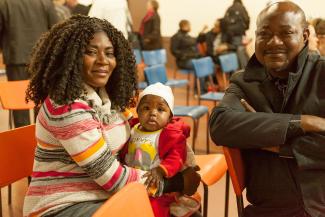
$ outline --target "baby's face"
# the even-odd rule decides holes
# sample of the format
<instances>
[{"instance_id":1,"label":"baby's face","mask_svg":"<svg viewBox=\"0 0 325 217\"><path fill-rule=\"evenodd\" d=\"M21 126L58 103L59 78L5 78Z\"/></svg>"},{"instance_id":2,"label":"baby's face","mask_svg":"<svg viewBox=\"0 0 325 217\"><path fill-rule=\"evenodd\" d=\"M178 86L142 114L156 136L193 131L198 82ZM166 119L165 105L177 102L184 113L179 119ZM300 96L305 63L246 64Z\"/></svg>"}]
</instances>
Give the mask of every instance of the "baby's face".
<instances>
[{"instance_id":1,"label":"baby's face","mask_svg":"<svg viewBox=\"0 0 325 217\"><path fill-rule=\"evenodd\" d=\"M150 132L162 129L164 127L168 124L172 115L169 107L165 100L161 97L153 95L145 95L141 100L139 104L137 109L139 121L140 123L140 128L141 130Z\"/></svg>"}]
</instances>

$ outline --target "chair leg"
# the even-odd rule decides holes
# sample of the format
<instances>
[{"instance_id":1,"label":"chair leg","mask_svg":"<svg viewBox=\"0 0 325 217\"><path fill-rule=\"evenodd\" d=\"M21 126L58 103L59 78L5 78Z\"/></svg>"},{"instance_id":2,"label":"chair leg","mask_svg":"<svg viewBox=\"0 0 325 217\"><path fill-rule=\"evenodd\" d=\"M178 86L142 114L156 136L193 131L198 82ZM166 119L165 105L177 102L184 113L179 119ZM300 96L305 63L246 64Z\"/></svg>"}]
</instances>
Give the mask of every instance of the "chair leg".
<instances>
[{"instance_id":1,"label":"chair leg","mask_svg":"<svg viewBox=\"0 0 325 217\"><path fill-rule=\"evenodd\" d=\"M12 189L11 191L12 188L10 183L8 186L8 203L10 206L12 199L11 201L12 198L12 194L11 193Z\"/></svg>"},{"instance_id":2,"label":"chair leg","mask_svg":"<svg viewBox=\"0 0 325 217\"><path fill-rule=\"evenodd\" d=\"M237 206L238 213L238 217L244 217L244 211L243 198L241 194L240 196L236 196Z\"/></svg>"},{"instance_id":3,"label":"chair leg","mask_svg":"<svg viewBox=\"0 0 325 217\"><path fill-rule=\"evenodd\" d=\"M226 175L226 180L225 195L225 207L224 216L227 217L228 217L229 200L229 173L227 170Z\"/></svg>"},{"instance_id":4,"label":"chair leg","mask_svg":"<svg viewBox=\"0 0 325 217\"><path fill-rule=\"evenodd\" d=\"M192 146L193 151L195 154L195 146L198 130L198 124L196 119L193 119L193 131Z\"/></svg>"},{"instance_id":5,"label":"chair leg","mask_svg":"<svg viewBox=\"0 0 325 217\"><path fill-rule=\"evenodd\" d=\"M209 111L207 114L207 126L206 133L207 133L206 137L206 141L207 147L206 148L207 154L210 154L210 147L209 142L210 144L209 131Z\"/></svg>"},{"instance_id":6,"label":"chair leg","mask_svg":"<svg viewBox=\"0 0 325 217\"><path fill-rule=\"evenodd\" d=\"M188 73L187 76L188 83L187 86L187 91L186 89L187 92L186 105L189 106L189 97L190 83L190 73Z\"/></svg>"},{"instance_id":7,"label":"chair leg","mask_svg":"<svg viewBox=\"0 0 325 217\"><path fill-rule=\"evenodd\" d=\"M204 183L203 182L204 194L204 200L203 213L203 217L207 217L208 211L208 186Z\"/></svg>"},{"instance_id":8,"label":"chair leg","mask_svg":"<svg viewBox=\"0 0 325 217\"><path fill-rule=\"evenodd\" d=\"M0 189L0 217L2 217L2 201L1 188Z\"/></svg>"},{"instance_id":9,"label":"chair leg","mask_svg":"<svg viewBox=\"0 0 325 217\"><path fill-rule=\"evenodd\" d=\"M13 129L14 127L13 120L14 122L13 115L13 111L11 110L9 110L9 129Z\"/></svg>"}]
</instances>

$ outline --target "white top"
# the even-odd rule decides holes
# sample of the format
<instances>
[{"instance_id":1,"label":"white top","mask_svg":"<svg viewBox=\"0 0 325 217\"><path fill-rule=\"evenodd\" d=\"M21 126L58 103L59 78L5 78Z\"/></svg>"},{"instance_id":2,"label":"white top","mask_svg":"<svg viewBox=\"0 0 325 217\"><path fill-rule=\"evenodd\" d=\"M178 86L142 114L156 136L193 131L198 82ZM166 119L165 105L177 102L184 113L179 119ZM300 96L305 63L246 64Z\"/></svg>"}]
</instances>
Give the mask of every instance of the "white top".
<instances>
[{"instance_id":1,"label":"white top","mask_svg":"<svg viewBox=\"0 0 325 217\"><path fill-rule=\"evenodd\" d=\"M107 20L108 21L115 27L122 32L125 38L129 37L128 36L128 30L130 30L130 27L128 23L132 24L132 21L128 7L127 1L125 0L94 0L89 12L89 16Z\"/></svg>"}]
</instances>

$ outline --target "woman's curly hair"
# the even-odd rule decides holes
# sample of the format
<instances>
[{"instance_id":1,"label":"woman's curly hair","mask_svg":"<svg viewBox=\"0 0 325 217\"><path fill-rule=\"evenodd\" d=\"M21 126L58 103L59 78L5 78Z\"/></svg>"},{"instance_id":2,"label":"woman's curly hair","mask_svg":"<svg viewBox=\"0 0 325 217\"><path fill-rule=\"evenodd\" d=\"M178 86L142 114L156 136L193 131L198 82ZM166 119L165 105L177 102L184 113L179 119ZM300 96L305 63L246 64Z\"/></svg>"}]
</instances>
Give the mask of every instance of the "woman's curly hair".
<instances>
[{"instance_id":1,"label":"woman's curly hair","mask_svg":"<svg viewBox=\"0 0 325 217\"><path fill-rule=\"evenodd\" d=\"M76 15L68 19L53 26L51 30L43 35L33 49L31 56L31 61L28 70L32 77L27 92L26 100L32 100L37 105L41 105L48 96L56 103L62 105L66 105L81 97L84 91L82 75L83 59L87 45L96 32L102 31L106 33L114 48L114 53L116 60L116 67L112 73L105 87L112 103L112 107L123 109L130 106L133 102L134 97L138 94L137 85L137 77L135 59L133 52L123 34L114 27L107 21L80 15Z\"/></svg>"}]
</instances>

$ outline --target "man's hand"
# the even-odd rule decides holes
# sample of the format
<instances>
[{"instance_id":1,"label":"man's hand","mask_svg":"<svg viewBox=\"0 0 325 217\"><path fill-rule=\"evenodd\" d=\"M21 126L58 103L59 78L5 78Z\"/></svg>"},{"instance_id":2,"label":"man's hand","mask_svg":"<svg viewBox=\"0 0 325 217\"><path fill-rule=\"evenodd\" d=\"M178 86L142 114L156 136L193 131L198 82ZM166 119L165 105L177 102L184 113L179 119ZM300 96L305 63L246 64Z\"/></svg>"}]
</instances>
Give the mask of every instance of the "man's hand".
<instances>
[{"instance_id":1,"label":"man's hand","mask_svg":"<svg viewBox=\"0 0 325 217\"><path fill-rule=\"evenodd\" d=\"M199 171L201 169L197 166L195 167L189 167L182 171L184 185L182 193L189 196L193 195L197 190L198 187L200 183L201 178L199 174L195 171Z\"/></svg>"},{"instance_id":2,"label":"man's hand","mask_svg":"<svg viewBox=\"0 0 325 217\"><path fill-rule=\"evenodd\" d=\"M313 132L317 133L321 132L325 132L325 119L323 118L311 115L301 115L301 127L304 131L305 132Z\"/></svg>"},{"instance_id":3,"label":"man's hand","mask_svg":"<svg viewBox=\"0 0 325 217\"><path fill-rule=\"evenodd\" d=\"M248 103L245 99L241 99L240 101L243 106L247 112L254 112L255 114L256 110L249 104ZM262 150L271 151L269 152L279 153L279 146L270 146L272 147L267 147L261 148Z\"/></svg>"}]
</instances>

